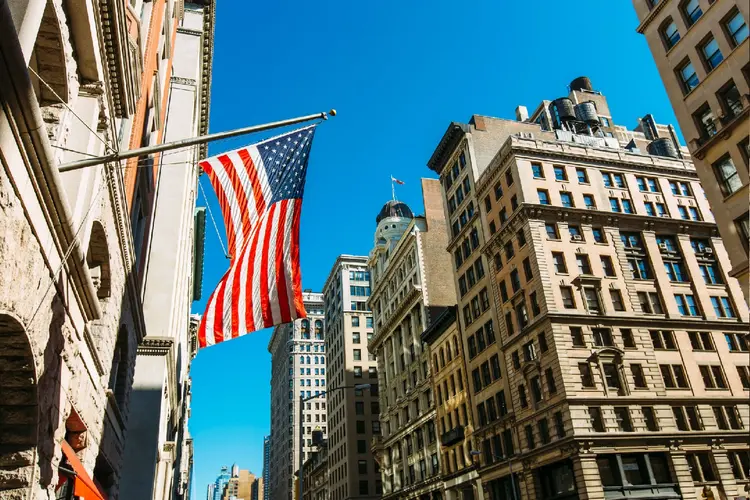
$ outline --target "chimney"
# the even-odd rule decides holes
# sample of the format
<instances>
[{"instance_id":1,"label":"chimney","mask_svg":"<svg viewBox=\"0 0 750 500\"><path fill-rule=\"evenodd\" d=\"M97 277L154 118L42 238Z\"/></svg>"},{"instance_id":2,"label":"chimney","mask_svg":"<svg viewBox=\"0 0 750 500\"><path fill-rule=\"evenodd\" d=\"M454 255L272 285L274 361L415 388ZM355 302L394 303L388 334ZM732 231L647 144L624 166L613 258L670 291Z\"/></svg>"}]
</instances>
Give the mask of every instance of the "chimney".
<instances>
[{"instance_id":1,"label":"chimney","mask_svg":"<svg viewBox=\"0 0 750 500\"><path fill-rule=\"evenodd\" d=\"M522 122L524 122L528 120L529 116L526 106L518 106L515 110L516 117L517 121Z\"/></svg>"}]
</instances>

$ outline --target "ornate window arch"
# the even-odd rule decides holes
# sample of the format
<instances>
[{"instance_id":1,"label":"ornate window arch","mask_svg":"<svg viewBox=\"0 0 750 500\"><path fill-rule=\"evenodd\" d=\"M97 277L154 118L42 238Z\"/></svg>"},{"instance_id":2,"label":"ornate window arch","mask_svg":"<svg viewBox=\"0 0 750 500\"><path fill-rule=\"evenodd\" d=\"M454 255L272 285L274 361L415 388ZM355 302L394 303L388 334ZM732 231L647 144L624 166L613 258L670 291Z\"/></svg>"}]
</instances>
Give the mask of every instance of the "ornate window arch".
<instances>
[{"instance_id":1,"label":"ornate window arch","mask_svg":"<svg viewBox=\"0 0 750 500\"><path fill-rule=\"evenodd\" d=\"M91 235L87 252L86 259L93 282L97 291L97 295L100 300L110 297L111 293L111 282L110 259L106 234L103 226L100 221L95 220L92 225Z\"/></svg>"}]
</instances>

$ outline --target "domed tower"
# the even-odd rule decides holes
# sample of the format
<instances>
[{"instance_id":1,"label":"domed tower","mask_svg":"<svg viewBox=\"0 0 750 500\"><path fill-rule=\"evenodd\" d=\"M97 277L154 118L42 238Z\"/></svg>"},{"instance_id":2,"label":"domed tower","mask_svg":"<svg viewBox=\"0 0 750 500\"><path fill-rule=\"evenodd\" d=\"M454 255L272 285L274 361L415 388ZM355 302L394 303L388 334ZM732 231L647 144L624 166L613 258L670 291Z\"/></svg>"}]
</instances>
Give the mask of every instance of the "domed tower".
<instances>
[{"instance_id":1,"label":"domed tower","mask_svg":"<svg viewBox=\"0 0 750 500\"><path fill-rule=\"evenodd\" d=\"M413 217L412 211L405 203L394 200L389 200L382 208L376 218L375 246L393 241L398 241Z\"/></svg>"},{"instance_id":2,"label":"domed tower","mask_svg":"<svg viewBox=\"0 0 750 500\"><path fill-rule=\"evenodd\" d=\"M395 200L390 200L381 209L376 218L377 225L374 237L374 246L370 253L370 260L369 264L372 274L373 285L377 280L393 247L397 244L408 227L414 216L410 208L405 203Z\"/></svg>"}]
</instances>

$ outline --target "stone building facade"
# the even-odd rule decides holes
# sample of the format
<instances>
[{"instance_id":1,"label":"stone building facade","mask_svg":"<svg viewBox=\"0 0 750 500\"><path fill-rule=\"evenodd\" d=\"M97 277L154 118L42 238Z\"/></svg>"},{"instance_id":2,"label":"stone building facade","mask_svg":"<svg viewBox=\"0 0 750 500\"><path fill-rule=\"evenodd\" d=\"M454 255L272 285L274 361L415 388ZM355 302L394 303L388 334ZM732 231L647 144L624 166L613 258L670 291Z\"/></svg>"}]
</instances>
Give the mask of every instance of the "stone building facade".
<instances>
[{"instance_id":1,"label":"stone building facade","mask_svg":"<svg viewBox=\"0 0 750 500\"><path fill-rule=\"evenodd\" d=\"M320 429L323 439L327 438L326 379L327 357L325 339L323 294L305 291L303 297L307 318L275 327L268 345L272 357L271 394L271 428L269 458L269 471L270 483L264 486L270 490L269 495L272 500L297 499L296 476L300 462L300 432L299 417L302 410L304 419L304 436L303 461L318 447L313 441L313 432ZM306 397L321 396L305 403L305 408L300 407L300 396Z\"/></svg>"},{"instance_id":2,"label":"stone building facade","mask_svg":"<svg viewBox=\"0 0 750 500\"><path fill-rule=\"evenodd\" d=\"M373 450L380 464L384 498L442 499L441 471L435 417L435 400L432 392L429 349L421 340L422 333L444 308L455 304L455 293L451 283L449 255L445 251L447 244L447 228L440 201L440 185L436 180L423 179L422 185L425 216L414 217L408 206L394 200L385 204L376 219L375 245L368 262L372 286L370 301L374 323L374 335L368 347L377 357L382 437L374 439Z\"/></svg>"},{"instance_id":3,"label":"stone building facade","mask_svg":"<svg viewBox=\"0 0 750 500\"><path fill-rule=\"evenodd\" d=\"M315 451L305 463L304 470L305 470L304 479L305 485L303 495L303 500L328 500L332 498L329 494L330 490L329 481L328 452L327 446L322 446L319 450Z\"/></svg>"},{"instance_id":4,"label":"stone building facade","mask_svg":"<svg viewBox=\"0 0 750 500\"><path fill-rule=\"evenodd\" d=\"M472 403L469 395L465 356L457 311L457 307L447 307L422 334L422 341L428 345L431 353L433 392L437 400L436 409L437 428L440 436L442 472L442 479L446 500L473 500L481 497L481 484L477 472L476 451L473 446L473 427ZM493 363L493 369L499 373L499 356Z\"/></svg>"},{"instance_id":5,"label":"stone building facade","mask_svg":"<svg viewBox=\"0 0 750 500\"><path fill-rule=\"evenodd\" d=\"M748 258L750 227L748 204L750 177L748 173L750 96L750 47L748 23L750 19L750 6L747 2L731 0L666 0L659 2L651 0L632 0L640 22L637 29L647 40L681 128L689 146L694 164L706 193L732 264L730 275L736 277L742 286L747 302L750 285Z\"/></svg>"},{"instance_id":6,"label":"stone building facade","mask_svg":"<svg viewBox=\"0 0 750 500\"><path fill-rule=\"evenodd\" d=\"M370 281L366 256L339 255L323 287L326 332L325 336L328 356L327 369L327 414L328 427L327 454L328 492L330 500L345 499L379 499L382 492L379 467L370 454L371 438L380 434L377 364L375 357L368 349L368 342L373 336L373 318L367 304L370 293ZM356 389L356 385L370 384L370 389Z\"/></svg>"},{"instance_id":7,"label":"stone building facade","mask_svg":"<svg viewBox=\"0 0 750 500\"><path fill-rule=\"evenodd\" d=\"M205 217L195 210L199 169L197 162L205 156L203 148L193 147L167 152L160 157L168 164L157 170L151 235L144 263L143 279L144 315L147 333L138 349L132 401L131 433L123 473L123 491L130 498L159 499L186 498L188 494L190 451L187 424L190 394L189 368L194 352L190 312L192 300L201 299L202 251ZM167 9L180 9L175 14L171 47L174 65L164 83L170 98L163 109L164 121L163 141L170 142L206 133L214 24L214 7L211 1L181 4L176 2Z\"/></svg>"},{"instance_id":8,"label":"stone building facade","mask_svg":"<svg viewBox=\"0 0 750 500\"><path fill-rule=\"evenodd\" d=\"M704 489L719 497L740 495L747 478L748 448L742 437L748 424L747 311L738 282L729 276L731 265L691 160L668 126L657 125L648 114L633 131L614 123L604 96L593 90L587 78L572 81L569 96L540 104L531 115L519 107L516 121L475 116L469 124L452 124L432 162L442 176L446 212L449 208L451 166L441 159L466 150L469 164L478 163L475 190L486 243L482 246L492 278L491 304L499 321L495 350L502 356L497 378L491 369L472 373L469 385L478 419L476 435L483 489L487 498L626 498L637 493L652 498L700 498ZM472 317L463 316L464 328Z\"/></svg>"},{"instance_id":9,"label":"stone building facade","mask_svg":"<svg viewBox=\"0 0 750 500\"><path fill-rule=\"evenodd\" d=\"M119 133L134 111L140 95L137 80L141 72L137 14L126 2L99 4L86 10L58 0L26 0L0 3L0 60L0 91L5 105L0 113L0 275L0 425L0 497L27 499L54 497L61 488L88 487L112 499L118 498L130 405L131 387L137 346L145 334L136 259L122 171L113 164L60 174L58 165L89 155L99 155L122 146Z\"/></svg>"}]
</instances>

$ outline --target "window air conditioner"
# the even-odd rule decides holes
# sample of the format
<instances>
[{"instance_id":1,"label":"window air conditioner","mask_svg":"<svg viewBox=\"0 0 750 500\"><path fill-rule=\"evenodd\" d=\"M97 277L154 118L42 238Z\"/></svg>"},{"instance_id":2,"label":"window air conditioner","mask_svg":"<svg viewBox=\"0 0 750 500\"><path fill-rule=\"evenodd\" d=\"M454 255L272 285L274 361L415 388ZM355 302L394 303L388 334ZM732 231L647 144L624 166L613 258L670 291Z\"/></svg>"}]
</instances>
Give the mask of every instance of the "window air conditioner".
<instances>
[{"instance_id":1,"label":"window air conditioner","mask_svg":"<svg viewBox=\"0 0 750 500\"><path fill-rule=\"evenodd\" d=\"M574 235L571 237L571 241L582 241L582 237L579 235Z\"/></svg>"},{"instance_id":2,"label":"window air conditioner","mask_svg":"<svg viewBox=\"0 0 750 500\"><path fill-rule=\"evenodd\" d=\"M659 243L658 245L659 249L664 251L668 251L668 248L666 244L664 243Z\"/></svg>"},{"instance_id":3,"label":"window air conditioner","mask_svg":"<svg viewBox=\"0 0 750 500\"><path fill-rule=\"evenodd\" d=\"M708 254L713 254L713 249L709 247L707 247L703 249L703 253Z\"/></svg>"}]
</instances>

